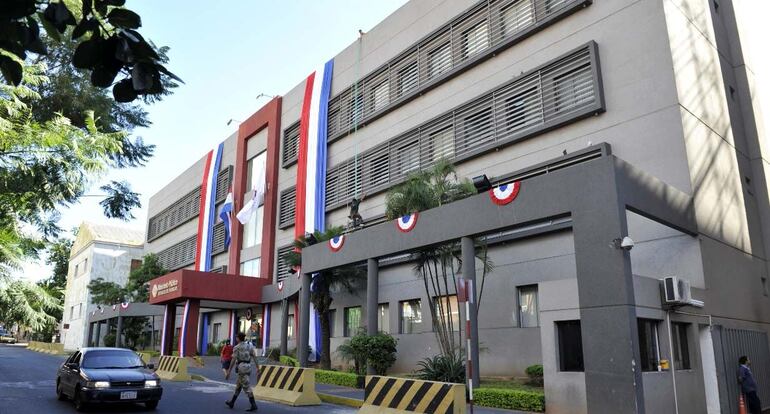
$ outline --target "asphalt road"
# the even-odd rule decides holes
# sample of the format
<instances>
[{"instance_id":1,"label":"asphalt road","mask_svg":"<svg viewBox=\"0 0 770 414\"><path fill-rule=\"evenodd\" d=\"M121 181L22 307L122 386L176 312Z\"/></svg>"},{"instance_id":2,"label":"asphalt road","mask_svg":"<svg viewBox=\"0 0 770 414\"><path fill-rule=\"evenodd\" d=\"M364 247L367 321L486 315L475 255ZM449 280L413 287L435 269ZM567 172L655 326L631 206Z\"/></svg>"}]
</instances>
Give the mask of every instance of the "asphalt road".
<instances>
[{"instance_id":1,"label":"asphalt road","mask_svg":"<svg viewBox=\"0 0 770 414\"><path fill-rule=\"evenodd\" d=\"M72 403L57 401L55 393L55 382L57 369L65 358L30 351L18 346L0 345L0 414L76 413ZM248 401L242 393L232 411L223 404L232 394L233 386L222 383L193 381L189 382L171 382L167 381L162 383L164 391L159 406L154 412L159 414L226 413L243 412L248 406ZM325 404L319 407L311 407L295 408L257 400L260 413L355 413L356 409ZM145 412L144 407L136 404L92 408L87 412L96 413L122 413Z\"/></svg>"}]
</instances>

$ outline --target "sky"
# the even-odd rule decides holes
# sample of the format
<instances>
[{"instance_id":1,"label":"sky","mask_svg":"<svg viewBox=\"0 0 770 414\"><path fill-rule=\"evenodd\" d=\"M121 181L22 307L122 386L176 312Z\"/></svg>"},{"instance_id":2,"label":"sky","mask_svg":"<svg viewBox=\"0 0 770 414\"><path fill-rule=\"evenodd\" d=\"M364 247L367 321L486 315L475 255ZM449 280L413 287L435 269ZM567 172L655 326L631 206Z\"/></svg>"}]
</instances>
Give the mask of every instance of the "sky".
<instances>
[{"instance_id":1,"label":"sky","mask_svg":"<svg viewBox=\"0 0 770 414\"><path fill-rule=\"evenodd\" d=\"M238 124L270 100L265 97L257 98L260 94L283 95L306 78L315 68L337 54L357 39L359 29L367 31L404 4L406 0L355 1L351 0L294 0L278 1L256 0L205 1L201 0L129 0L125 6L141 15L143 25L139 32L160 46L170 46L170 63L166 66L186 82L161 102L147 107L152 126L136 129L133 134L156 146L155 156L142 168L115 171L95 182L91 194L98 193L98 186L110 179L128 181L141 196L142 208L134 211L135 219L128 223L105 218L99 205L100 197L86 197L77 205L62 209L61 227L68 230L84 221L132 227L145 230L149 197L200 158L215 145L237 130ZM28 262L17 275L35 281L49 277L52 270L41 262Z\"/></svg>"}]
</instances>

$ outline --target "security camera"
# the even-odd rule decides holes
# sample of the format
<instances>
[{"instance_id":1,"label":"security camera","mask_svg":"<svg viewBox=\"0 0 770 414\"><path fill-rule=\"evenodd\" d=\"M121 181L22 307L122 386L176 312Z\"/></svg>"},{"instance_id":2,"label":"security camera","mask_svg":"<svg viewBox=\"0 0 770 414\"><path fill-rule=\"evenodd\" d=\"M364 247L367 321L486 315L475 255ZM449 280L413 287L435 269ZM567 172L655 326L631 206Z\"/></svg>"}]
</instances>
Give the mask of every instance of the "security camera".
<instances>
[{"instance_id":1,"label":"security camera","mask_svg":"<svg viewBox=\"0 0 770 414\"><path fill-rule=\"evenodd\" d=\"M626 236L622 238L620 245L621 248L625 250L630 251L634 246L634 242L630 237Z\"/></svg>"}]
</instances>

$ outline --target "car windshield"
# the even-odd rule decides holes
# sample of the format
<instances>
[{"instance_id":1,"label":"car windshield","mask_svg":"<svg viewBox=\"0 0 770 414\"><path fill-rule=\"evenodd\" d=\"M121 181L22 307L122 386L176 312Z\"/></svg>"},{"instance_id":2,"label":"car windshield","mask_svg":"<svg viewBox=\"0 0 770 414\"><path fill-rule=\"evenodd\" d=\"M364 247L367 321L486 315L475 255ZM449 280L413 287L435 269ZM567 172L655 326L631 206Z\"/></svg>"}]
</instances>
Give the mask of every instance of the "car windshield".
<instances>
[{"instance_id":1,"label":"car windshield","mask_svg":"<svg viewBox=\"0 0 770 414\"><path fill-rule=\"evenodd\" d=\"M85 353L82 368L100 369L113 368L111 369L128 368L135 368L144 366L143 362L137 354L131 351L111 350L101 350L97 351L90 351Z\"/></svg>"}]
</instances>

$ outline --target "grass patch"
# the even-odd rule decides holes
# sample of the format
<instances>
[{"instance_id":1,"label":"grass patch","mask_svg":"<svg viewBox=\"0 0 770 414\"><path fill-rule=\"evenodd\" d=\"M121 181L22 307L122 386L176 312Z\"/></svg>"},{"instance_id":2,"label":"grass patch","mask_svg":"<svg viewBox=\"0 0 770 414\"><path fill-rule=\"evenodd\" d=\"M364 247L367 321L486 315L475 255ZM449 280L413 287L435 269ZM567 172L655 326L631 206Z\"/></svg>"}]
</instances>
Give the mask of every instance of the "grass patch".
<instances>
[{"instance_id":1,"label":"grass patch","mask_svg":"<svg viewBox=\"0 0 770 414\"><path fill-rule=\"evenodd\" d=\"M316 369L315 372L315 381L318 383L343 386L346 387L357 388L357 375L352 373L341 372Z\"/></svg>"},{"instance_id":2,"label":"grass patch","mask_svg":"<svg viewBox=\"0 0 770 414\"><path fill-rule=\"evenodd\" d=\"M543 393L543 387L529 384L527 379L516 378L482 377L480 383L480 388L487 388L528 391Z\"/></svg>"}]
</instances>

